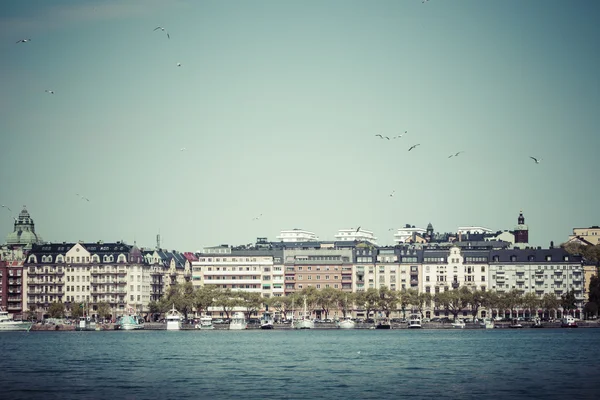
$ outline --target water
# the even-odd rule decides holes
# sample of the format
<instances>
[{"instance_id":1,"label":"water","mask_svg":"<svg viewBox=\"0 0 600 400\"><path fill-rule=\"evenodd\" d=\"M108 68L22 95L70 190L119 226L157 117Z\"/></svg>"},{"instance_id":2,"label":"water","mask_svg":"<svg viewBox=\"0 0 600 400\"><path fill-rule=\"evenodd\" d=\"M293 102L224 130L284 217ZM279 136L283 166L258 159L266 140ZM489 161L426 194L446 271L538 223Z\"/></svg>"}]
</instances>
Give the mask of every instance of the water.
<instances>
[{"instance_id":1,"label":"water","mask_svg":"<svg viewBox=\"0 0 600 400\"><path fill-rule=\"evenodd\" d=\"M597 398L597 371L600 364L600 329L444 330L404 330L200 331L4 332L0 333L0 397L4 399L220 399L239 398L262 399L340 399L353 398L370 399L410 397L414 399L468 399L473 398L516 399L523 398L532 399Z\"/></svg>"}]
</instances>

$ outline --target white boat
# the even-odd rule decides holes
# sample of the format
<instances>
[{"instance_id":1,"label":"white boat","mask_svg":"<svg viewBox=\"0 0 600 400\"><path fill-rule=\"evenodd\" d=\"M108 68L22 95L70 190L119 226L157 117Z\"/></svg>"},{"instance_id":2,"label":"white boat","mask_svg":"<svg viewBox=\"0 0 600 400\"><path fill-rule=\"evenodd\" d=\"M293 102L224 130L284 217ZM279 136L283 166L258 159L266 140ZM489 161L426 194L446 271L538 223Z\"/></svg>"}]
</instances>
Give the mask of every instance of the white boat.
<instances>
[{"instance_id":1,"label":"white boat","mask_svg":"<svg viewBox=\"0 0 600 400\"><path fill-rule=\"evenodd\" d=\"M0 331L30 331L32 324L32 322L24 321L17 321L13 320L13 318L9 316L8 312L4 310L0 310Z\"/></svg>"},{"instance_id":2,"label":"white boat","mask_svg":"<svg viewBox=\"0 0 600 400\"><path fill-rule=\"evenodd\" d=\"M456 320L450 324L454 328L460 329L464 329L466 325L463 321L460 320Z\"/></svg>"},{"instance_id":3,"label":"white boat","mask_svg":"<svg viewBox=\"0 0 600 400\"><path fill-rule=\"evenodd\" d=\"M233 316L229 325L229 329L232 330L242 330L247 329L247 323L243 312L235 312Z\"/></svg>"},{"instance_id":4,"label":"white boat","mask_svg":"<svg viewBox=\"0 0 600 400\"><path fill-rule=\"evenodd\" d=\"M355 321L352 320L350 316L348 316L344 318L338 323L338 328L341 329L355 329L356 325Z\"/></svg>"},{"instance_id":5,"label":"white boat","mask_svg":"<svg viewBox=\"0 0 600 400\"><path fill-rule=\"evenodd\" d=\"M578 326L574 317L570 316L567 315L561 319L561 327L566 328L577 328Z\"/></svg>"},{"instance_id":6,"label":"white boat","mask_svg":"<svg viewBox=\"0 0 600 400\"><path fill-rule=\"evenodd\" d=\"M194 327L197 329L206 330L210 330L214 329L214 327L212 323L212 317L210 316L204 315L206 316L201 316L200 321L201 322Z\"/></svg>"},{"instance_id":7,"label":"white boat","mask_svg":"<svg viewBox=\"0 0 600 400\"><path fill-rule=\"evenodd\" d=\"M166 329L169 330L181 330L182 328L182 316L175 308L173 303L173 308L167 312L166 317Z\"/></svg>"},{"instance_id":8,"label":"white boat","mask_svg":"<svg viewBox=\"0 0 600 400\"><path fill-rule=\"evenodd\" d=\"M274 320L271 313L269 312L264 312L261 320L261 324L260 328L263 329L273 329L274 327Z\"/></svg>"},{"instance_id":9,"label":"white boat","mask_svg":"<svg viewBox=\"0 0 600 400\"><path fill-rule=\"evenodd\" d=\"M516 329L523 328L522 323L521 325L518 321L518 319L513 319L512 323L509 325L509 329L510 328Z\"/></svg>"},{"instance_id":10,"label":"white boat","mask_svg":"<svg viewBox=\"0 0 600 400\"><path fill-rule=\"evenodd\" d=\"M97 326L95 321L93 320L88 316L82 316L80 317L79 318L78 325L76 325L76 331L93 331L97 330Z\"/></svg>"},{"instance_id":11,"label":"white boat","mask_svg":"<svg viewBox=\"0 0 600 400\"><path fill-rule=\"evenodd\" d=\"M118 320L117 325L118 329L123 330L139 330L144 329L144 323L142 319L137 316L133 315L124 315Z\"/></svg>"},{"instance_id":12,"label":"white boat","mask_svg":"<svg viewBox=\"0 0 600 400\"><path fill-rule=\"evenodd\" d=\"M479 324L481 328L489 329L493 329L494 328L494 324L493 320L486 318L484 318Z\"/></svg>"},{"instance_id":13,"label":"white boat","mask_svg":"<svg viewBox=\"0 0 600 400\"><path fill-rule=\"evenodd\" d=\"M308 317L307 313L307 309L306 296L304 296L304 305L303 314L302 318L296 321L294 321L294 329L314 329L314 321L313 321Z\"/></svg>"},{"instance_id":14,"label":"white boat","mask_svg":"<svg viewBox=\"0 0 600 400\"><path fill-rule=\"evenodd\" d=\"M410 329L418 329L422 328L421 323L421 319L419 314L411 314L408 327Z\"/></svg>"}]
</instances>

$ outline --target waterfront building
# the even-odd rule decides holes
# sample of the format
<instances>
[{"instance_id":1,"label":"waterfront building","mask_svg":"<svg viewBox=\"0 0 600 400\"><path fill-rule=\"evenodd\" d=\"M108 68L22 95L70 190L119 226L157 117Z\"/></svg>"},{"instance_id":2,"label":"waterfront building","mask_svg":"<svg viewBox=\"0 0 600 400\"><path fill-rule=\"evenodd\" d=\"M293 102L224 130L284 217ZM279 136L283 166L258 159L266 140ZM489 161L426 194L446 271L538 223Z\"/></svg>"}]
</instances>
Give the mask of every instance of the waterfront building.
<instances>
[{"instance_id":1,"label":"waterfront building","mask_svg":"<svg viewBox=\"0 0 600 400\"><path fill-rule=\"evenodd\" d=\"M111 243L99 242L95 243L68 243L33 245L24 265L27 302L28 309L35 310L40 318L48 312L49 305L53 302L64 302L68 312L72 307L81 307L93 314L99 303L108 303L114 317L135 310L142 313L149 299L149 286L143 289L142 278L145 265L141 251L136 247L121 242ZM133 291L128 285L135 281ZM137 288L138 281L141 287Z\"/></svg>"},{"instance_id":2,"label":"waterfront building","mask_svg":"<svg viewBox=\"0 0 600 400\"><path fill-rule=\"evenodd\" d=\"M315 233L308 231L300 229L295 228L291 230L282 230L276 238L282 242L315 242L319 240Z\"/></svg>"},{"instance_id":3,"label":"waterfront building","mask_svg":"<svg viewBox=\"0 0 600 400\"><path fill-rule=\"evenodd\" d=\"M372 231L365 230L361 229L340 229L334 237L336 241L349 241L364 242L368 242L372 244L377 244L377 239Z\"/></svg>"},{"instance_id":4,"label":"waterfront building","mask_svg":"<svg viewBox=\"0 0 600 400\"><path fill-rule=\"evenodd\" d=\"M192 283L195 287L210 285L224 289L229 289L233 291L242 291L260 293L262 297L280 296L284 295L284 277L282 265L283 251L279 249L271 250L252 250L248 249L242 250L236 250L226 245L205 248L202 253L196 254L197 261L192 261L191 266Z\"/></svg>"},{"instance_id":5,"label":"waterfront building","mask_svg":"<svg viewBox=\"0 0 600 400\"><path fill-rule=\"evenodd\" d=\"M561 248L547 249L531 249L514 249L494 250L490 251L489 280L489 288L499 293L505 293L515 289L521 294L534 293L540 300L545 294L550 293L558 298L572 289L575 295L577 308L574 313L575 317L579 318L586 300L584 296L584 282L582 260L580 256L571 255ZM522 309L517 312L521 315L525 312ZM542 312L541 307L538 311Z\"/></svg>"},{"instance_id":6,"label":"waterfront building","mask_svg":"<svg viewBox=\"0 0 600 400\"><path fill-rule=\"evenodd\" d=\"M576 239L583 240L592 245L600 245L600 226L592 226L588 228L573 228L573 234L569 236L569 242Z\"/></svg>"},{"instance_id":7,"label":"waterfront building","mask_svg":"<svg viewBox=\"0 0 600 400\"><path fill-rule=\"evenodd\" d=\"M20 319L23 317L23 300L24 296L23 291L23 261L19 260L0 260L0 305L2 309L7 311L14 319Z\"/></svg>"},{"instance_id":8,"label":"waterfront building","mask_svg":"<svg viewBox=\"0 0 600 400\"><path fill-rule=\"evenodd\" d=\"M404 228L399 228L394 235L394 241L396 244L407 243L411 241L415 241L417 237L423 238L427 235L427 230L423 228L420 228L406 224Z\"/></svg>"}]
</instances>

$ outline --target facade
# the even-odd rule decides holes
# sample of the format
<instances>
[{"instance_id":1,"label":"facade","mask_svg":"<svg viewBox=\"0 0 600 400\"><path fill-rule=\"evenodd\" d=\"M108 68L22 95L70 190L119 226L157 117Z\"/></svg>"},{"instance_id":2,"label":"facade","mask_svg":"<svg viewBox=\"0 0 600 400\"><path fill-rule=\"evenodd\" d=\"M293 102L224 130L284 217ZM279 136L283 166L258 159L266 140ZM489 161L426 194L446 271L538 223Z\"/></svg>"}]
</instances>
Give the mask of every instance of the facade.
<instances>
[{"instance_id":1,"label":"facade","mask_svg":"<svg viewBox=\"0 0 600 400\"><path fill-rule=\"evenodd\" d=\"M352 266L352 249L348 248L316 248L312 249L285 249L283 254L284 258L285 278L285 293L287 294L296 292L313 285L316 289L332 288L350 291L351 287L348 286L350 282L346 282L346 289L344 289L342 273L344 267L348 268Z\"/></svg>"},{"instance_id":2,"label":"facade","mask_svg":"<svg viewBox=\"0 0 600 400\"><path fill-rule=\"evenodd\" d=\"M592 226L588 228L573 228L573 235L569 235L569 241L576 239L582 239L586 241L592 245L600 245L600 226Z\"/></svg>"},{"instance_id":3,"label":"facade","mask_svg":"<svg viewBox=\"0 0 600 400\"><path fill-rule=\"evenodd\" d=\"M308 231L295 228L291 230L282 230L276 238L282 242L313 242L319 240L315 233Z\"/></svg>"},{"instance_id":4,"label":"facade","mask_svg":"<svg viewBox=\"0 0 600 400\"><path fill-rule=\"evenodd\" d=\"M205 248L203 253L196 255L198 261L192 261L191 266L192 284L197 287L209 285L213 285L217 287L234 291L244 291L258 293L263 297L280 296L284 295L284 277L282 264L283 250L235 250L229 247L219 246L212 248Z\"/></svg>"},{"instance_id":5,"label":"facade","mask_svg":"<svg viewBox=\"0 0 600 400\"><path fill-rule=\"evenodd\" d=\"M149 295L150 285L144 285L144 277L149 273L149 266L145 264L141 251L135 246L131 246L121 242L109 243L98 242L89 244L81 243L70 243L33 245L24 264L27 308L36 311L40 318L48 312L49 305L53 302L63 302L69 311L73 307L82 307L92 315L100 302L105 302L111 307L113 317L127 313L146 311Z\"/></svg>"},{"instance_id":6,"label":"facade","mask_svg":"<svg viewBox=\"0 0 600 400\"><path fill-rule=\"evenodd\" d=\"M541 299L547 292L559 297L573 288L577 302L576 317L580 317L585 301L583 268L580 256L571 255L562 249L556 248L554 249L518 249L496 250L490 252L489 279L490 289L500 293L508 292L514 289L518 290L521 294L534 293Z\"/></svg>"},{"instance_id":7,"label":"facade","mask_svg":"<svg viewBox=\"0 0 600 400\"><path fill-rule=\"evenodd\" d=\"M0 263L0 306L2 310L5 310L16 319L23 317L23 279L23 265L22 261L1 260Z\"/></svg>"},{"instance_id":8,"label":"facade","mask_svg":"<svg viewBox=\"0 0 600 400\"><path fill-rule=\"evenodd\" d=\"M359 227L358 229L340 229L336 235L334 235L336 241L349 241L368 242L372 244L377 244L377 239L374 235L372 231L364 230Z\"/></svg>"}]
</instances>

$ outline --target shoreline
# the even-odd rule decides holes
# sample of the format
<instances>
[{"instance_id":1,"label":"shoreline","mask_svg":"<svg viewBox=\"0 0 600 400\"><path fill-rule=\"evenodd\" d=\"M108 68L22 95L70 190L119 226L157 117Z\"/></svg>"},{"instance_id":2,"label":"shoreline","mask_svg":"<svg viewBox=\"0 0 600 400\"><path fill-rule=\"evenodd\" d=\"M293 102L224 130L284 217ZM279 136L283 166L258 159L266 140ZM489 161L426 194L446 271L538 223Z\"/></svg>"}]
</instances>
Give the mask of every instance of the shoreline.
<instances>
[{"instance_id":1,"label":"shoreline","mask_svg":"<svg viewBox=\"0 0 600 400\"><path fill-rule=\"evenodd\" d=\"M463 329L455 328L449 323L423 323L421 330L486 330L477 324L471 323L467 323ZM52 325L34 324L29 331L41 332L52 331L50 332L63 331L76 331L75 325ZM600 328L600 323L594 322L581 321L576 328L561 328L560 322L546 323L542 323L542 329L575 329ZM510 322L504 323L496 323L494 329L537 329L532 327L530 323L523 324L522 328L509 328ZM166 330L166 324L162 323L145 323L143 330ZM312 330L338 330L337 324L332 323L316 324ZM108 324L100 324L98 331L119 331L113 323ZM352 329L365 330L372 330L376 325L370 324L358 324ZM275 324L273 330L295 330L288 324ZM409 329L407 324L392 324L391 330L400 330ZM184 325L181 330L186 331L205 331L196 328L192 325ZM229 330L227 324L219 324L212 330ZM259 325L254 326L250 325L246 330L261 330Z\"/></svg>"}]
</instances>

